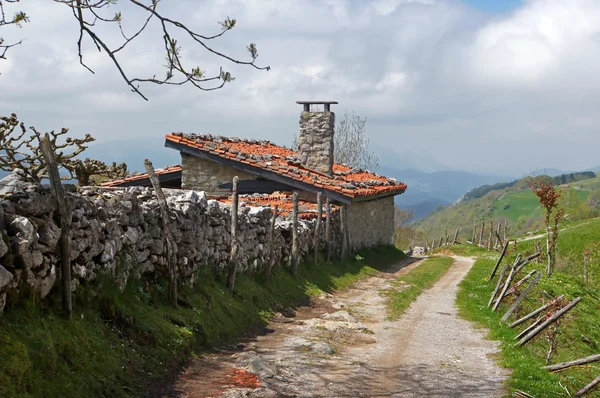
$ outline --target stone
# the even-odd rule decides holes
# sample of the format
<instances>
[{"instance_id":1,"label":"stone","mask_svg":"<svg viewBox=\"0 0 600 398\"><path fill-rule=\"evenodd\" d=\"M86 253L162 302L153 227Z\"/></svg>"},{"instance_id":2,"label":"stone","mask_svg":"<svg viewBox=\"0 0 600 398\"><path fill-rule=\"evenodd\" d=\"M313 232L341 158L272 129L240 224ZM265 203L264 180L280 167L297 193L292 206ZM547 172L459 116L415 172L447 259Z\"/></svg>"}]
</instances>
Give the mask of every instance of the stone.
<instances>
[{"instance_id":1,"label":"stone","mask_svg":"<svg viewBox=\"0 0 600 398\"><path fill-rule=\"evenodd\" d=\"M0 290L1 290L6 286L10 284L13 279L13 274L11 273L7 270L1 265L0 266Z\"/></svg>"},{"instance_id":2,"label":"stone","mask_svg":"<svg viewBox=\"0 0 600 398\"><path fill-rule=\"evenodd\" d=\"M334 354L334 349L328 343L324 342L315 342L310 344L310 347L309 345L311 351L319 354L330 355Z\"/></svg>"},{"instance_id":3,"label":"stone","mask_svg":"<svg viewBox=\"0 0 600 398\"><path fill-rule=\"evenodd\" d=\"M32 243L37 240L37 235L33 223L26 217L20 216L16 216L10 224L11 229L18 235L25 240Z\"/></svg>"},{"instance_id":4,"label":"stone","mask_svg":"<svg viewBox=\"0 0 600 398\"><path fill-rule=\"evenodd\" d=\"M0 258L5 256L8 252L9 249L3 238L3 236L0 236Z\"/></svg>"},{"instance_id":5,"label":"stone","mask_svg":"<svg viewBox=\"0 0 600 398\"><path fill-rule=\"evenodd\" d=\"M40 185L27 181L25 174L22 170L17 169L5 177L0 180L0 195L7 195L29 191L35 191L40 189Z\"/></svg>"}]
</instances>

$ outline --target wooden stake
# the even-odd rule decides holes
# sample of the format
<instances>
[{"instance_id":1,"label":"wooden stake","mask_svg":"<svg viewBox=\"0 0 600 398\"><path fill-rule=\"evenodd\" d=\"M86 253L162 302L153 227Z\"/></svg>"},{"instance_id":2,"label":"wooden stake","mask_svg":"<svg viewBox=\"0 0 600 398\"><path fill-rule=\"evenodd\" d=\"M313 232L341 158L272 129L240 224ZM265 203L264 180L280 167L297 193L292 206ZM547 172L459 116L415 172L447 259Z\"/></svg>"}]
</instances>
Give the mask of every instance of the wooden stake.
<instances>
[{"instance_id":1,"label":"wooden stake","mask_svg":"<svg viewBox=\"0 0 600 398\"><path fill-rule=\"evenodd\" d=\"M343 262L344 261L346 256L346 224L345 220L346 216L346 208L343 204L340 208L340 229L341 233L340 252L340 258Z\"/></svg>"},{"instance_id":2,"label":"wooden stake","mask_svg":"<svg viewBox=\"0 0 600 398\"><path fill-rule=\"evenodd\" d=\"M505 220L504 223L504 242L507 242L507 220Z\"/></svg>"},{"instance_id":3,"label":"wooden stake","mask_svg":"<svg viewBox=\"0 0 600 398\"><path fill-rule=\"evenodd\" d=\"M348 205L344 205L345 209L345 221L344 219L345 224L346 238L346 243L347 253L350 253L352 249L351 244L350 236L349 219L349 209Z\"/></svg>"},{"instance_id":4,"label":"wooden stake","mask_svg":"<svg viewBox=\"0 0 600 398\"><path fill-rule=\"evenodd\" d=\"M472 238L472 244L476 244L476 222L474 222Z\"/></svg>"},{"instance_id":5,"label":"wooden stake","mask_svg":"<svg viewBox=\"0 0 600 398\"><path fill-rule=\"evenodd\" d=\"M432 249L430 250L434 250L435 248L435 239L433 239L432 242Z\"/></svg>"},{"instance_id":6,"label":"wooden stake","mask_svg":"<svg viewBox=\"0 0 600 398\"><path fill-rule=\"evenodd\" d=\"M499 276L499 278L495 288L492 294L488 303L488 307L490 307L494 301L495 297L499 290L505 273L508 266L508 263L504 263L503 267Z\"/></svg>"},{"instance_id":7,"label":"wooden stake","mask_svg":"<svg viewBox=\"0 0 600 398\"><path fill-rule=\"evenodd\" d=\"M485 221L482 221L481 229L479 239L479 244L481 247L482 243L483 235L485 227Z\"/></svg>"},{"instance_id":8,"label":"wooden stake","mask_svg":"<svg viewBox=\"0 0 600 398\"><path fill-rule=\"evenodd\" d=\"M275 244L274 240L275 224L278 213L278 205L275 205L273 211L270 224L269 237L269 255L268 264L266 268L266 283L270 282L269 281L271 272L273 267L275 263L275 257L274 252Z\"/></svg>"},{"instance_id":9,"label":"wooden stake","mask_svg":"<svg viewBox=\"0 0 600 398\"><path fill-rule=\"evenodd\" d=\"M500 241L501 241L499 235L501 226L501 222L499 222L497 226L497 231L495 232L496 240L495 239L494 247L497 247Z\"/></svg>"},{"instance_id":10,"label":"wooden stake","mask_svg":"<svg viewBox=\"0 0 600 398\"><path fill-rule=\"evenodd\" d=\"M331 206L330 199L326 197L326 215L325 236L327 248L327 262L329 263L331 259L331 248L332 250L331 243L330 231L331 227Z\"/></svg>"},{"instance_id":11,"label":"wooden stake","mask_svg":"<svg viewBox=\"0 0 600 398\"><path fill-rule=\"evenodd\" d=\"M530 332L517 343L518 347L522 347L548 326L553 323L570 310L574 307L581 301L582 297L577 297L577 298L557 312L549 318L534 330Z\"/></svg>"},{"instance_id":12,"label":"wooden stake","mask_svg":"<svg viewBox=\"0 0 600 398\"><path fill-rule=\"evenodd\" d=\"M491 250L492 244L493 224L493 221L490 221L490 230L489 234L488 243L487 247L488 251Z\"/></svg>"},{"instance_id":13,"label":"wooden stake","mask_svg":"<svg viewBox=\"0 0 600 398\"><path fill-rule=\"evenodd\" d=\"M514 265L513 265L502 290L500 295L498 297L492 309L492 311L496 311L496 310L504 297L514 277L515 273L516 265L516 261Z\"/></svg>"},{"instance_id":14,"label":"wooden stake","mask_svg":"<svg viewBox=\"0 0 600 398\"><path fill-rule=\"evenodd\" d=\"M175 307L177 306L178 287L177 286L177 263L175 255L175 243L172 238L170 222L171 224L169 208L163 192L161 188L159 180L155 173L152 162L145 158L144 162L145 168L157 199L161 213L163 232L166 244L167 269L169 281L169 296L171 304Z\"/></svg>"},{"instance_id":15,"label":"wooden stake","mask_svg":"<svg viewBox=\"0 0 600 398\"><path fill-rule=\"evenodd\" d=\"M519 334L513 339L518 340L529 333L530 331L534 329L544 320L545 316L540 316L536 321L526 328L519 333Z\"/></svg>"},{"instance_id":16,"label":"wooden stake","mask_svg":"<svg viewBox=\"0 0 600 398\"><path fill-rule=\"evenodd\" d=\"M517 308L523 300L532 289L539 281L541 277L541 273L537 273L535 277L529 284L523 292L519 296L507 311L502 318L502 321L506 321L509 317ZM533 273L538 272L534 270Z\"/></svg>"},{"instance_id":17,"label":"wooden stake","mask_svg":"<svg viewBox=\"0 0 600 398\"><path fill-rule=\"evenodd\" d=\"M447 228L444 228L444 233L445 239L444 244L445 246L448 245L448 239Z\"/></svg>"},{"instance_id":18,"label":"wooden stake","mask_svg":"<svg viewBox=\"0 0 600 398\"><path fill-rule=\"evenodd\" d=\"M294 192L292 199L293 200L292 219L292 224L293 228L292 235L292 246L291 267L291 271L294 276L298 275L297 274L298 260L298 212L298 204L299 196L298 192Z\"/></svg>"},{"instance_id":19,"label":"wooden stake","mask_svg":"<svg viewBox=\"0 0 600 398\"><path fill-rule=\"evenodd\" d=\"M500 256L491 273L489 279L488 277L488 281L491 281L495 274L506 252L508 244L508 242L505 242L503 249Z\"/></svg>"},{"instance_id":20,"label":"wooden stake","mask_svg":"<svg viewBox=\"0 0 600 398\"><path fill-rule=\"evenodd\" d=\"M521 324L537 315L551 306L557 301L563 298L564 296L562 295L558 297L545 304L534 311L528 314L511 324L510 327L513 328Z\"/></svg>"},{"instance_id":21,"label":"wooden stake","mask_svg":"<svg viewBox=\"0 0 600 398\"><path fill-rule=\"evenodd\" d=\"M552 372L564 369L575 366L586 364L588 363L600 361L600 354L596 354L594 355L572 361L564 362L552 365L545 366L544 368Z\"/></svg>"},{"instance_id":22,"label":"wooden stake","mask_svg":"<svg viewBox=\"0 0 600 398\"><path fill-rule=\"evenodd\" d=\"M582 396L586 394L596 387L600 384L600 376L599 376L591 382L573 395L573 396L577 397L578 396Z\"/></svg>"},{"instance_id":23,"label":"wooden stake","mask_svg":"<svg viewBox=\"0 0 600 398\"><path fill-rule=\"evenodd\" d=\"M517 282L511 287L508 289L505 296L507 297L514 293L518 288L532 276L538 271L536 270L532 270L524 277ZM517 273L517 271L515 271L515 276Z\"/></svg>"},{"instance_id":24,"label":"wooden stake","mask_svg":"<svg viewBox=\"0 0 600 398\"><path fill-rule=\"evenodd\" d=\"M457 242L457 239L459 231L459 229L457 228L454 236L453 243L454 244L458 243Z\"/></svg>"},{"instance_id":25,"label":"wooden stake","mask_svg":"<svg viewBox=\"0 0 600 398\"><path fill-rule=\"evenodd\" d=\"M318 260L319 249L320 243L321 228L322 212L323 208L322 197L322 193L318 191L317 198L317 218L315 226L314 249L314 263L317 264Z\"/></svg>"},{"instance_id":26,"label":"wooden stake","mask_svg":"<svg viewBox=\"0 0 600 398\"><path fill-rule=\"evenodd\" d=\"M71 318L72 310L71 276L70 255L70 238L71 216L62 183L60 177L54 151L51 145L48 133L47 133L39 139L41 151L44 159L52 193L57 206L58 216L58 225L61 230L61 234L59 239L61 267L62 297L62 305L63 315L69 319Z\"/></svg>"},{"instance_id":27,"label":"wooden stake","mask_svg":"<svg viewBox=\"0 0 600 398\"><path fill-rule=\"evenodd\" d=\"M238 204L239 200L238 191L238 185L239 179L237 175L233 179L233 192L232 196L231 219L231 245L229 263L230 261L227 278L227 286L230 292L234 292L235 279L237 270L238 244L237 237L238 215Z\"/></svg>"}]
</instances>

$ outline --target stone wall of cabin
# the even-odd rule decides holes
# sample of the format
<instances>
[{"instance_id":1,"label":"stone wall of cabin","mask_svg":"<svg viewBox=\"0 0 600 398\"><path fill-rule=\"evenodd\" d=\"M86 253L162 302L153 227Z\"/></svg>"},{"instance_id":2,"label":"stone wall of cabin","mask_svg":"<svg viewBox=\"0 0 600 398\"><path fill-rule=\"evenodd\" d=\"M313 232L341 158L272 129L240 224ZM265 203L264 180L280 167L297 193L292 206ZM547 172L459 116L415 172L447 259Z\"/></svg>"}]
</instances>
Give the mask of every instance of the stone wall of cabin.
<instances>
[{"instance_id":1,"label":"stone wall of cabin","mask_svg":"<svg viewBox=\"0 0 600 398\"><path fill-rule=\"evenodd\" d=\"M255 176L221 164L182 153L182 188L195 190L204 191L210 194L214 194L227 193L227 190L218 189L223 184L232 183L233 177L238 176L240 180L255 180Z\"/></svg>"},{"instance_id":2,"label":"stone wall of cabin","mask_svg":"<svg viewBox=\"0 0 600 398\"><path fill-rule=\"evenodd\" d=\"M351 250L375 246L383 244L386 245L393 244L394 238L394 198L391 196L384 198L362 202L354 202L348 206L348 225L350 245Z\"/></svg>"}]
</instances>

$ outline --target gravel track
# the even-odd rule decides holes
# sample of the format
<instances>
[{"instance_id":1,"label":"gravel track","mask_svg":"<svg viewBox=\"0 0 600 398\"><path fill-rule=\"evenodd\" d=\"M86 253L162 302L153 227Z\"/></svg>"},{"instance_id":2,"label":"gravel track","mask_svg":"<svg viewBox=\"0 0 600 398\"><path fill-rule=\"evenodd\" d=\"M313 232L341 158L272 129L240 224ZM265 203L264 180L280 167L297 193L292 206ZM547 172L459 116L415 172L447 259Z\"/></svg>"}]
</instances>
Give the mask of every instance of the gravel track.
<instances>
[{"instance_id":1,"label":"gravel track","mask_svg":"<svg viewBox=\"0 0 600 398\"><path fill-rule=\"evenodd\" d=\"M422 263L413 259L398 264L387 272L380 272L334 295L324 294L310 306L298 309L293 317L277 317L264 334L241 342L236 346L222 349L198 358L184 372L170 390L169 396L176 397L492 397L500 397L506 394L504 382L509 375L508 371L498 366L493 357L498 351L496 343L485 339L485 330L475 328L470 322L458 317L454 303L459 283L466 275L473 263L472 259L457 256L450 269L433 287L422 294L397 321L388 320L386 316L385 297L380 292L392 288L391 280ZM247 382L224 380L228 371L238 371L255 378L260 387Z\"/></svg>"}]
</instances>

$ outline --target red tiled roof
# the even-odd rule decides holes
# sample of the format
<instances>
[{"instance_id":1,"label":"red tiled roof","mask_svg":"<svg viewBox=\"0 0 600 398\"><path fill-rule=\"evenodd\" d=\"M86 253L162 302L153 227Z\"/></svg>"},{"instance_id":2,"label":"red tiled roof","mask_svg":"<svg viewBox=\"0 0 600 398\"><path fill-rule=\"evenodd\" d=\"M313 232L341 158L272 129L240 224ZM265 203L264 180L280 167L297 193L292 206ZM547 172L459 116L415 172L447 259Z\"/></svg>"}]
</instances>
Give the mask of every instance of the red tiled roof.
<instances>
[{"instance_id":1,"label":"red tiled roof","mask_svg":"<svg viewBox=\"0 0 600 398\"><path fill-rule=\"evenodd\" d=\"M141 173L134 175L121 179L108 181L99 185L102 187L109 187L118 186L125 183L142 180L148 178L148 173ZM163 169L156 169L155 173L157 176L172 173L181 172L183 168L179 165L174 166L170 166Z\"/></svg>"},{"instance_id":2,"label":"red tiled roof","mask_svg":"<svg viewBox=\"0 0 600 398\"><path fill-rule=\"evenodd\" d=\"M278 207L278 215L284 216L291 215L293 206L292 195L281 193L277 193L273 194L239 195L239 204L246 202L247 206L254 207L269 207L273 208L276 204ZM309 201L299 200L298 218L307 220L316 218L318 213L317 208L317 204ZM231 196L215 198L221 202L231 204L232 202ZM339 206L331 204L331 211L332 214L339 210ZM325 203L323 206L322 218L326 219L326 212Z\"/></svg>"},{"instance_id":3,"label":"red tiled roof","mask_svg":"<svg viewBox=\"0 0 600 398\"><path fill-rule=\"evenodd\" d=\"M384 193L399 194L404 192L408 186L396 180L366 171L339 164L334 164L332 176L304 167L299 161L298 153L289 149L275 145L269 141L248 140L215 136L178 133L166 134L166 140L200 150L220 157L267 170L288 178L339 193L350 198L376 195Z\"/></svg>"}]
</instances>

